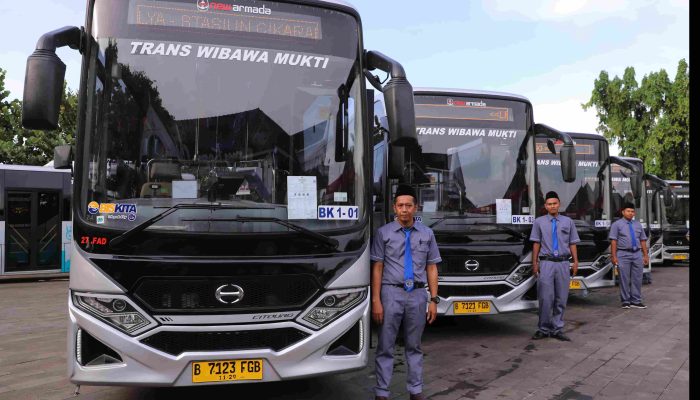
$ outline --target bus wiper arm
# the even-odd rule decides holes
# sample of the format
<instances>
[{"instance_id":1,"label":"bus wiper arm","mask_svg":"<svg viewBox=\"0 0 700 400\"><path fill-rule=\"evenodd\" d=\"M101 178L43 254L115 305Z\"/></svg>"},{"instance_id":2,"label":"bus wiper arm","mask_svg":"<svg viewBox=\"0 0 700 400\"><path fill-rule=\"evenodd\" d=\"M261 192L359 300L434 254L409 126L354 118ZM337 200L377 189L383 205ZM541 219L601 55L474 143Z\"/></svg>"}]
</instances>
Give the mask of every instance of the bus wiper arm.
<instances>
[{"instance_id":1,"label":"bus wiper arm","mask_svg":"<svg viewBox=\"0 0 700 400\"><path fill-rule=\"evenodd\" d=\"M271 222L279 224L312 238L335 249L339 247L339 242L335 239L314 231L279 218L271 217L242 217L238 216L233 218L201 219L189 219L185 221L194 221L229 222Z\"/></svg>"},{"instance_id":2,"label":"bus wiper arm","mask_svg":"<svg viewBox=\"0 0 700 400\"><path fill-rule=\"evenodd\" d=\"M447 220L454 219L473 219L475 218L490 217L486 215L476 214L474 215L450 215L442 217L438 219L430 225L427 227L431 228Z\"/></svg>"},{"instance_id":3,"label":"bus wiper arm","mask_svg":"<svg viewBox=\"0 0 700 400\"><path fill-rule=\"evenodd\" d=\"M223 205L219 203L206 203L204 204L178 204L170 207L160 213L124 232L110 241L109 246L112 248L117 248L122 243L157 222L163 219L176 211L183 209L207 209L211 210L232 209L238 210L243 209L257 209L257 207L234 206L228 205Z\"/></svg>"},{"instance_id":4,"label":"bus wiper arm","mask_svg":"<svg viewBox=\"0 0 700 400\"><path fill-rule=\"evenodd\" d=\"M508 233L515 237L525 239L527 239L527 235L521 232L508 227L503 225L499 225L490 223L476 223L473 225L489 225L494 227L505 233Z\"/></svg>"}]
</instances>

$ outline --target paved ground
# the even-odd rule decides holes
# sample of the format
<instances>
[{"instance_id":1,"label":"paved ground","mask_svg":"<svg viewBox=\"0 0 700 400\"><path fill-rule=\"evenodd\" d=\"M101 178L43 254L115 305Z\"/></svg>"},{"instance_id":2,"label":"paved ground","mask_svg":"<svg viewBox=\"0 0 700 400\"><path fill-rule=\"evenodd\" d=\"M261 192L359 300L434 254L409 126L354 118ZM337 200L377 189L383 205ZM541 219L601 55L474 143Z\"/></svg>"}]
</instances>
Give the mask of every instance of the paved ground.
<instances>
[{"instance_id":1,"label":"paved ground","mask_svg":"<svg viewBox=\"0 0 700 400\"><path fill-rule=\"evenodd\" d=\"M426 394L432 400L475 399L665 399L689 399L689 268L685 266L655 268L653 284L643 286L643 295L649 308L645 310L619 309L617 288L601 289L584 297L572 297L567 308L565 332L574 340L571 344L550 339L532 341L530 337L536 326L536 313L528 313L440 320L426 330L424 337ZM0 283L0 399L72 399L74 387L67 381L65 362L67 280L40 282ZM371 399L369 390L374 381L372 365L360 371L336 376L279 383L172 389L134 388L83 386L77 399L159 399L192 398L222 399L226 398L265 399ZM404 387L405 369L402 351L398 348L392 398L408 398Z\"/></svg>"}]
</instances>

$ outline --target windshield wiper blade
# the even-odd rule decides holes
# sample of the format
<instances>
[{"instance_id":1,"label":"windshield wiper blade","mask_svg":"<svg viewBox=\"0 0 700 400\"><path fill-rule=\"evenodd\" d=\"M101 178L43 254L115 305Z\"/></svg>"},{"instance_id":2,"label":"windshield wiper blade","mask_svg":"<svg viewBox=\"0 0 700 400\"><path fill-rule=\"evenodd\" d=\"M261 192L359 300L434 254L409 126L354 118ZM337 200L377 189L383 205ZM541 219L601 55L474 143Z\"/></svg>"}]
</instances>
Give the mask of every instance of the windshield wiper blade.
<instances>
[{"instance_id":1,"label":"windshield wiper blade","mask_svg":"<svg viewBox=\"0 0 700 400\"><path fill-rule=\"evenodd\" d=\"M430 225L427 227L431 228L447 220L454 219L467 219L486 218L491 217L491 215L473 214L470 214L466 215L452 215L444 216L438 219Z\"/></svg>"},{"instance_id":2,"label":"windshield wiper blade","mask_svg":"<svg viewBox=\"0 0 700 400\"><path fill-rule=\"evenodd\" d=\"M240 206L224 205L220 203L213 203L191 204L178 204L170 207L160 213L124 232L110 241L109 245L111 248L115 248L125 241L157 222L163 219L176 211L183 209L215 210L230 209L238 210L243 209L252 209L265 208L263 207L252 207Z\"/></svg>"},{"instance_id":3,"label":"windshield wiper blade","mask_svg":"<svg viewBox=\"0 0 700 400\"><path fill-rule=\"evenodd\" d=\"M312 238L335 249L339 247L339 242L335 239L301 226L276 217L242 217L238 216L233 218L197 219L186 219L183 221L195 221L228 222L271 222L279 224Z\"/></svg>"},{"instance_id":4,"label":"windshield wiper blade","mask_svg":"<svg viewBox=\"0 0 700 400\"><path fill-rule=\"evenodd\" d=\"M523 239L527 239L527 235L521 232L506 226L500 224L482 223L474 223L474 225L482 225L480 226L487 225L492 226L496 228L505 233L508 233L515 237Z\"/></svg>"}]
</instances>

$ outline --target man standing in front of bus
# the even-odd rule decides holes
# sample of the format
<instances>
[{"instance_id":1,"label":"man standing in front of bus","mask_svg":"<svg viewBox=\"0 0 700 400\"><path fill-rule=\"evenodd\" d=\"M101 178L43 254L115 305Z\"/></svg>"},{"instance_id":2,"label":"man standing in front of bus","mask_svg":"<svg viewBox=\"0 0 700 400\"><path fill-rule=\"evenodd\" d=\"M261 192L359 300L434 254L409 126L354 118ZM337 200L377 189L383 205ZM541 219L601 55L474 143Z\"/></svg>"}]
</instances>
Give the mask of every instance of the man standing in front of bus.
<instances>
[{"instance_id":1,"label":"man standing in front of bus","mask_svg":"<svg viewBox=\"0 0 700 400\"><path fill-rule=\"evenodd\" d=\"M635 207L633 203L624 203L622 211L622 217L611 225L609 236L611 243L612 263L618 270L621 303L623 309L635 308L642 309L646 308L641 299L641 291L643 275L643 266L649 263L648 253L646 243L647 237L641 223L635 220Z\"/></svg>"},{"instance_id":2,"label":"man standing in front of bus","mask_svg":"<svg viewBox=\"0 0 700 400\"><path fill-rule=\"evenodd\" d=\"M379 228L372 242L371 258L373 262L371 275L372 319L379 325L378 342L375 362L376 385L374 389L376 400L386 400L390 397L389 387L393 371L393 351L399 328L403 321L405 353L407 365L407 388L411 400L421 400L426 398L422 395L423 383L423 353L421 347L421 338L426 322L431 323L436 319L439 300L437 295L438 283L437 263L441 261L433 231L419 222L414 222L414 216L417 210L417 201L415 192L411 186L399 185L394 200L394 209L396 220ZM430 294L425 290L427 284Z\"/></svg>"},{"instance_id":3,"label":"man standing in front of bus","mask_svg":"<svg viewBox=\"0 0 700 400\"><path fill-rule=\"evenodd\" d=\"M538 217L533 224L530 239L533 243L533 254L532 259L533 273L537 280L537 287L539 306L538 312L539 316L538 329L532 338L536 340L548 337L555 338L562 341L570 341L569 337L562 332L564 325L563 317L567 302L571 277L577 274L578 267L577 244L580 240L574 222L569 218L559 214L560 201L556 192L550 190L545 197L545 207L548 214ZM571 268L569 261L570 256L572 260Z\"/></svg>"}]
</instances>

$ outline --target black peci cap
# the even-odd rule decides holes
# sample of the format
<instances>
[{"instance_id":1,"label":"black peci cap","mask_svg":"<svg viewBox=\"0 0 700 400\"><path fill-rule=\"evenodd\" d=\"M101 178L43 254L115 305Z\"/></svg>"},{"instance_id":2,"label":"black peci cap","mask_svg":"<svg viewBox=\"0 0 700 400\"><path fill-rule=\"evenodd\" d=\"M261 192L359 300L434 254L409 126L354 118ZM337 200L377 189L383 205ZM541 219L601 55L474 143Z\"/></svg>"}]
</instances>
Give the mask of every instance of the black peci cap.
<instances>
[{"instance_id":1,"label":"black peci cap","mask_svg":"<svg viewBox=\"0 0 700 400\"><path fill-rule=\"evenodd\" d=\"M406 195L410 195L414 198L414 202L417 201L417 198L415 190L411 186L404 184L399 184L396 191L395 195L394 200L400 196Z\"/></svg>"},{"instance_id":2,"label":"black peci cap","mask_svg":"<svg viewBox=\"0 0 700 400\"><path fill-rule=\"evenodd\" d=\"M625 202L624 204L623 202L622 210L630 208L634 210L635 209L635 205L633 203L629 202Z\"/></svg>"},{"instance_id":3,"label":"black peci cap","mask_svg":"<svg viewBox=\"0 0 700 400\"><path fill-rule=\"evenodd\" d=\"M545 197L545 202L548 199L553 198L557 198L555 199L559 200L558 194L554 191L548 191Z\"/></svg>"}]
</instances>

